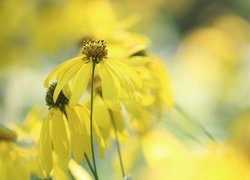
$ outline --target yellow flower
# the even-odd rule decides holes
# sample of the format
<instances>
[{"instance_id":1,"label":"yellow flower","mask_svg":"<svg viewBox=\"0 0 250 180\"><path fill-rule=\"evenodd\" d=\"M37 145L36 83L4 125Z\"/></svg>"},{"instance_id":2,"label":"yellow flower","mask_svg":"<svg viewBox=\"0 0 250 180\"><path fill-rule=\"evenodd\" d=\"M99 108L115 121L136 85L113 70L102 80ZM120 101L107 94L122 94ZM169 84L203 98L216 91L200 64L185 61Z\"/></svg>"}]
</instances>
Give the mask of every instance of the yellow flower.
<instances>
[{"instance_id":1,"label":"yellow flower","mask_svg":"<svg viewBox=\"0 0 250 180\"><path fill-rule=\"evenodd\" d=\"M141 98L137 101L141 102L142 105L147 106L153 104L157 104L161 106L169 107L173 107L174 105L173 93L172 86L167 69L161 59L155 56L146 54L146 52L140 52L145 54L140 55L135 55L128 59L127 59L126 63L134 69L142 80L142 87L141 89L137 89L140 93L141 95L137 98Z\"/></svg>"},{"instance_id":2,"label":"yellow flower","mask_svg":"<svg viewBox=\"0 0 250 180\"><path fill-rule=\"evenodd\" d=\"M136 101L132 102L126 101L125 106L131 120L130 123L132 129L141 132L143 132L151 128L153 124L159 121L159 117L156 114L160 115L166 108L172 108L175 102L174 101L172 87L168 73L164 65L159 58L152 55L148 55L142 51L127 59L126 63L135 70L142 81L142 88L136 90Z\"/></svg>"},{"instance_id":3,"label":"yellow flower","mask_svg":"<svg viewBox=\"0 0 250 180\"><path fill-rule=\"evenodd\" d=\"M39 155L41 166L43 169L43 173L45 177L49 176L53 167L55 168L53 164L53 153L55 153L58 158L58 161L63 162L64 166L67 168L70 157L72 151L73 156L75 160L79 163L83 160L85 153L91 159L90 139L89 125L89 112L87 108L81 105L77 105L73 107L68 106L69 99L63 94L69 94L65 88L64 92L61 91L56 102L53 102L53 95L57 86L56 82L50 85L46 97L47 106L48 105L50 110L48 115L45 119L41 131L39 145ZM95 121L93 121L93 126L94 136L98 141L99 148L101 157L105 156L104 155L104 151L105 145L98 127Z\"/></svg>"},{"instance_id":4,"label":"yellow flower","mask_svg":"<svg viewBox=\"0 0 250 180\"><path fill-rule=\"evenodd\" d=\"M93 62L99 70L99 74L101 79L101 83L102 93L105 103L111 107L115 108L119 102L119 98L134 98L134 92L135 86L140 86L141 82L136 73L126 65L118 61L107 58L107 53L106 44L103 40L99 41L85 41L83 44L82 55L65 62L52 71L45 81L45 86L47 87L50 81L56 76L58 84L53 97L54 101L56 101L61 90L72 80L72 95L68 104L73 105L77 104L87 87L89 83L91 74L92 64Z\"/></svg>"},{"instance_id":5,"label":"yellow flower","mask_svg":"<svg viewBox=\"0 0 250 180\"><path fill-rule=\"evenodd\" d=\"M16 138L16 134L4 126L0 124L0 171L1 179L22 179L26 180L30 179L31 172L30 171L29 166L27 166L27 162L25 158L20 154L18 149L20 148L14 142Z\"/></svg>"},{"instance_id":6,"label":"yellow flower","mask_svg":"<svg viewBox=\"0 0 250 180\"><path fill-rule=\"evenodd\" d=\"M10 125L11 129L15 131L17 133L18 139L18 140L23 141L27 141L30 143L36 144L38 142L42 125L42 118L45 114L45 110L39 107L33 107L28 113L25 119L25 121L21 124L12 124Z\"/></svg>"}]
</instances>

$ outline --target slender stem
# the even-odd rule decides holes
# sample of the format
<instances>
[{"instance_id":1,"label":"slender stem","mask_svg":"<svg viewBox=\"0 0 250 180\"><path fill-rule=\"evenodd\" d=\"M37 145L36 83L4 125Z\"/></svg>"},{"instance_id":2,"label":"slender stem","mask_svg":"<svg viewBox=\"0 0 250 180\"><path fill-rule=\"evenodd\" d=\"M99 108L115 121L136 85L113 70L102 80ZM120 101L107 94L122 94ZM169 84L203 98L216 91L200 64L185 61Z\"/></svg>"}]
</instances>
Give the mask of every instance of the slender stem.
<instances>
[{"instance_id":1,"label":"slender stem","mask_svg":"<svg viewBox=\"0 0 250 180\"><path fill-rule=\"evenodd\" d=\"M98 177L98 175L96 165L95 158L94 149L93 134L93 99L94 83L94 76L95 66L96 64L93 60L92 65L92 69L91 84L91 97L90 112L90 132L91 148L93 161L94 169L96 177L95 176L96 180L100 179Z\"/></svg>"},{"instance_id":2,"label":"slender stem","mask_svg":"<svg viewBox=\"0 0 250 180\"><path fill-rule=\"evenodd\" d=\"M177 122L173 120L171 116L167 117L169 115L165 114L162 114L162 113L158 111L153 113L155 115L160 119L160 115L162 117L164 121L161 121L167 125L167 126L171 126L171 130L175 130L182 134L187 136L188 137L202 146L206 148L208 147L203 143L203 142L198 139L188 131L181 126L180 123Z\"/></svg>"},{"instance_id":3,"label":"slender stem","mask_svg":"<svg viewBox=\"0 0 250 180\"><path fill-rule=\"evenodd\" d=\"M91 171L94 177L97 179L96 174L90 162L88 157L87 156L85 152L84 155L84 156Z\"/></svg>"},{"instance_id":4,"label":"slender stem","mask_svg":"<svg viewBox=\"0 0 250 180\"><path fill-rule=\"evenodd\" d=\"M186 119L192 122L196 123L196 124L209 138L214 141L218 141L217 140L204 126L199 122L192 119L179 105L177 105L175 106L177 111L185 117L186 117Z\"/></svg>"},{"instance_id":5,"label":"slender stem","mask_svg":"<svg viewBox=\"0 0 250 180\"><path fill-rule=\"evenodd\" d=\"M111 119L112 124L114 129L115 135L116 145L118 153L120 165L122 173L123 178L124 180L126 176L123 164L121 151L120 146L119 140L118 137L117 130L116 126L115 121L114 119L111 111L109 111L109 112Z\"/></svg>"}]
</instances>

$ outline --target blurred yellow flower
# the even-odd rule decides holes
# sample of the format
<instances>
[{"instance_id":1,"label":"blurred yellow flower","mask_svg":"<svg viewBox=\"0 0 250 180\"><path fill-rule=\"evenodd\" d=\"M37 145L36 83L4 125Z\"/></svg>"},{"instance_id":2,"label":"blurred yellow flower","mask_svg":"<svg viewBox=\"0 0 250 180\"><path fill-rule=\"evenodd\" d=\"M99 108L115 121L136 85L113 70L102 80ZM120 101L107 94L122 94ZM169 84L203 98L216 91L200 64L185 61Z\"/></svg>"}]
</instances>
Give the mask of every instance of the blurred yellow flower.
<instances>
[{"instance_id":1,"label":"blurred yellow flower","mask_svg":"<svg viewBox=\"0 0 250 180\"><path fill-rule=\"evenodd\" d=\"M167 71L163 64L159 58L152 55L143 54L141 55L137 55L133 56L126 60L127 64L137 72L142 81L142 88L136 90L136 102L126 102L125 106L129 114L131 121L131 125L132 129L137 130L135 131L141 132L145 131L152 127L152 125L159 121L159 117L162 112L168 108L172 108L175 104L173 94L172 85Z\"/></svg>"},{"instance_id":2,"label":"blurred yellow flower","mask_svg":"<svg viewBox=\"0 0 250 180\"><path fill-rule=\"evenodd\" d=\"M15 144L16 136L16 134L12 131L6 127L2 125L0 125L0 171L1 179L7 180L10 179L22 179L26 180L30 179L31 173L30 166L26 163L29 163L28 159L22 156L22 153L20 153L21 149L22 148Z\"/></svg>"},{"instance_id":3,"label":"blurred yellow flower","mask_svg":"<svg viewBox=\"0 0 250 180\"><path fill-rule=\"evenodd\" d=\"M226 180L249 179L250 175L249 167L249 163L244 159L240 153L233 148L227 145L223 146L216 144L208 148L210 149L205 149L198 153L188 153L186 158L177 160L170 163L167 161L159 166L148 168L142 168L140 177L146 177L146 179L150 179L154 178L159 179L180 180L184 180L188 179L197 180L203 179L208 180Z\"/></svg>"},{"instance_id":4,"label":"blurred yellow flower","mask_svg":"<svg viewBox=\"0 0 250 180\"><path fill-rule=\"evenodd\" d=\"M164 164L170 164L170 166L173 161L177 161L184 160L187 156L187 151L181 142L178 140L172 135L165 130L160 128L157 128L151 131L150 131L144 135L141 139L141 147L146 161L150 167L156 167L160 166Z\"/></svg>"},{"instance_id":5,"label":"blurred yellow flower","mask_svg":"<svg viewBox=\"0 0 250 180\"><path fill-rule=\"evenodd\" d=\"M249 110L245 110L247 111L241 113L237 116L236 117L231 124L230 129L230 137L228 141L237 148L249 159L250 157L250 112Z\"/></svg>"}]
</instances>

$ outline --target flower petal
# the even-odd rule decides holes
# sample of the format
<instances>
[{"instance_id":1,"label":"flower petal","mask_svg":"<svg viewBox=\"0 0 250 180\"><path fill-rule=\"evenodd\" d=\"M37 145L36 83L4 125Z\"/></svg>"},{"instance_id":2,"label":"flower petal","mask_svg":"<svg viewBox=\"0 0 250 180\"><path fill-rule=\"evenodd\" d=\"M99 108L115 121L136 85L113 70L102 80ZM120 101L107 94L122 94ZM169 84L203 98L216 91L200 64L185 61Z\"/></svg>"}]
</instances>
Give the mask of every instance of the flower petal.
<instances>
[{"instance_id":1,"label":"flower petal","mask_svg":"<svg viewBox=\"0 0 250 180\"><path fill-rule=\"evenodd\" d=\"M94 102L93 107L94 105L93 111L94 111L93 115L99 127L100 126L102 128L110 128L111 124L111 122L109 112L106 106L106 105L103 100L99 95L96 95L94 99Z\"/></svg>"},{"instance_id":2,"label":"flower petal","mask_svg":"<svg viewBox=\"0 0 250 180\"><path fill-rule=\"evenodd\" d=\"M75 64L71 67L71 68L64 72L60 79L58 79L57 85L54 92L53 99L55 103L62 89L72 78L76 73L82 66L82 62L80 62Z\"/></svg>"},{"instance_id":3,"label":"flower petal","mask_svg":"<svg viewBox=\"0 0 250 180\"><path fill-rule=\"evenodd\" d=\"M89 174L82 166L78 165L75 161L71 160L70 159L69 165L69 169L72 174L76 180L92 180L91 176Z\"/></svg>"},{"instance_id":4,"label":"flower petal","mask_svg":"<svg viewBox=\"0 0 250 180\"><path fill-rule=\"evenodd\" d=\"M83 140L82 140L84 143L84 151L87 155L89 159L90 158L92 157L91 151L90 138L90 119L89 121L90 115L88 109L84 106L80 105L76 105L78 106L75 106L74 111L77 115L77 116L81 123L81 125L85 131L83 136Z\"/></svg>"},{"instance_id":5,"label":"flower petal","mask_svg":"<svg viewBox=\"0 0 250 180\"><path fill-rule=\"evenodd\" d=\"M68 121L70 129L71 134L72 150L73 155L75 160L79 163L83 160L84 157L85 147L86 149L85 144L86 142L83 141L84 137L86 134L86 132L79 118L74 109L73 109L68 106L66 106L66 110L68 118Z\"/></svg>"},{"instance_id":6,"label":"flower petal","mask_svg":"<svg viewBox=\"0 0 250 180\"><path fill-rule=\"evenodd\" d=\"M79 62L80 62L82 57L75 57L77 58L73 58L61 64L54 69L47 77L44 82L44 86L47 87L48 87L52 79L59 74L67 69L71 68L73 65Z\"/></svg>"},{"instance_id":7,"label":"flower petal","mask_svg":"<svg viewBox=\"0 0 250 180\"><path fill-rule=\"evenodd\" d=\"M140 88L142 84L141 80L135 71L125 64L118 61L112 60L108 60L110 61L105 62L112 66L114 66L127 74L137 87Z\"/></svg>"},{"instance_id":8,"label":"flower petal","mask_svg":"<svg viewBox=\"0 0 250 180\"><path fill-rule=\"evenodd\" d=\"M70 153L70 146L69 139L69 135L67 131L67 123L65 118L63 114L59 109L55 109L54 114L52 120L52 139L53 147L59 158L68 158Z\"/></svg>"},{"instance_id":9,"label":"flower petal","mask_svg":"<svg viewBox=\"0 0 250 180\"><path fill-rule=\"evenodd\" d=\"M106 67L105 63L100 63L100 69L99 67L101 80L102 86L102 91L104 100L107 105L111 108L117 108L118 98L119 93L121 88L120 84L118 80L115 76L112 71L111 71Z\"/></svg>"},{"instance_id":10,"label":"flower petal","mask_svg":"<svg viewBox=\"0 0 250 180\"><path fill-rule=\"evenodd\" d=\"M126 97L129 98L134 98L135 96L135 91L134 86L131 79L130 78L126 72L118 66L116 66L111 63L107 63L107 68L108 66L109 70L113 72L119 80L120 83L122 87L123 92L122 96L126 98Z\"/></svg>"},{"instance_id":11,"label":"flower petal","mask_svg":"<svg viewBox=\"0 0 250 180\"><path fill-rule=\"evenodd\" d=\"M44 168L45 174L47 177L49 176L52 169L52 153L51 138L50 121L51 120L50 117L51 114L49 114L47 118L44 120L41 131L40 135L39 146L39 157L41 164L42 168Z\"/></svg>"},{"instance_id":12,"label":"flower petal","mask_svg":"<svg viewBox=\"0 0 250 180\"><path fill-rule=\"evenodd\" d=\"M97 138L98 142L99 154L101 158L104 158L105 152L105 144L101 133L98 126L97 127L97 122L96 124L95 120L93 120L93 126L94 136Z\"/></svg>"},{"instance_id":13,"label":"flower petal","mask_svg":"<svg viewBox=\"0 0 250 180\"><path fill-rule=\"evenodd\" d=\"M91 69L92 64L90 63L88 63L83 65L80 70L77 79L76 77L76 82L78 83L74 83L72 90L72 96L69 103L71 106L77 104L82 95L86 89L90 79L91 73Z\"/></svg>"}]
</instances>

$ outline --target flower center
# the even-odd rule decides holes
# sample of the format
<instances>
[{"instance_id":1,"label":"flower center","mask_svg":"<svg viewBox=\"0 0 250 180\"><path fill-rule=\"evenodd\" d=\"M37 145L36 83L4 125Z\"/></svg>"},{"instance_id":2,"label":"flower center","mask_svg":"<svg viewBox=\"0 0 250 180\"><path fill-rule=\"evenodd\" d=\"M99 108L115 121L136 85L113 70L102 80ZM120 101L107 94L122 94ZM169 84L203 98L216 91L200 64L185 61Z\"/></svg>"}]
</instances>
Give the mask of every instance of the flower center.
<instances>
[{"instance_id":1,"label":"flower center","mask_svg":"<svg viewBox=\"0 0 250 180\"><path fill-rule=\"evenodd\" d=\"M64 105L69 103L69 102L68 98L64 95L62 91L60 93L55 103L53 100L53 96L55 89L57 85L57 83L52 83L49 87L46 94L46 103L50 110L52 108L58 108L56 107L63 108L64 106Z\"/></svg>"},{"instance_id":2,"label":"flower center","mask_svg":"<svg viewBox=\"0 0 250 180\"><path fill-rule=\"evenodd\" d=\"M85 40L84 42L83 40L82 54L86 56L88 60L93 60L93 62L98 63L102 60L106 58L108 53L106 43L104 40L97 40L99 41L91 40Z\"/></svg>"},{"instance_id":3,"label":"flower center","mask_svg":"<svg viewBox=\"0 0 250 180\"><path fill-rule=\"evenodd\" d=\"M10 141L8 142L12 141L11 142L15 141L17 137L16 133L12 131L6 127L0 124L0 141Z\"/></svg>"}]
</instances>

